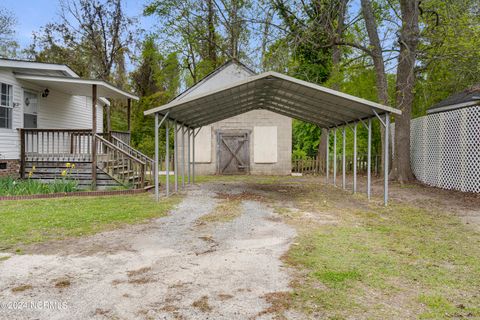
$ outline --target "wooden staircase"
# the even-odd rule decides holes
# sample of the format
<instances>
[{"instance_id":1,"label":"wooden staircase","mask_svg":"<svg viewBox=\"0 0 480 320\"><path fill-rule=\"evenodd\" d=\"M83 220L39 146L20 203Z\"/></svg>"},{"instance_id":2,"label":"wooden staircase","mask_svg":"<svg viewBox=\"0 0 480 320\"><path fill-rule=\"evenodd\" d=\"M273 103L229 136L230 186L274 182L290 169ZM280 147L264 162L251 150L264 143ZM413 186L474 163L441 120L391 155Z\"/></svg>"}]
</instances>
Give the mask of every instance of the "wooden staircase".
<instances>
[{"instance_id":1,"label":"wooden staircase","mask_svg":"<svg viewBox=\"0 0 480 320\"><path fill-rule=\"evenodd\" d=\"M92 166L91 162L71 162L70 165L74 164L76 168L67 167L67 162L53 161L27 161L25 167L24 176L47 183L56 180L68 179L75 180L80 188L82 189L91 187L92 183ZM107 189L122 186L119 182L98 168L97 169L97 187L100 189ZM62 172L66 172L66 175L62 175ZM33 173L29 175L30 172Z\"/></svg>"}]
</instances>

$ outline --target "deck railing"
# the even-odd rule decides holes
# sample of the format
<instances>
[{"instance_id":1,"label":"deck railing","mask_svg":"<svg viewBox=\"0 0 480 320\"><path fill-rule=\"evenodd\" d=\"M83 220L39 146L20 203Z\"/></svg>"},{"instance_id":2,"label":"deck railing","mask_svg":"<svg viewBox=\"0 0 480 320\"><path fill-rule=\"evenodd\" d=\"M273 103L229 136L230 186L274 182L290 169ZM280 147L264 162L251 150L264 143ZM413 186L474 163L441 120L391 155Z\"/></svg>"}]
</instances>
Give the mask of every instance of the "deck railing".
<instances>
[{"instance_id":1,"label":"deck railing","mask_svg":"<svg viewBox=\"0 0 480 320\"><path fill-rule=\"evenodd\" d=\"M113 137L119 140L128 145L130 145L131 141L131 133L127 131L116 131L112 130L111 132L110 130L111 137Z\"/></svg>"},{"instance_id":2,"label":"deck railing","mask_svg":"<svg viewBox=\"0 0 480 320\"><path fill-rule=\"evenodd\" d=\"M79 160L90 161L91 146L92 140L92 131L87 129L20 129L21 151L22 157L28 161L68 161Z\"/></svg>"}]
</instances>

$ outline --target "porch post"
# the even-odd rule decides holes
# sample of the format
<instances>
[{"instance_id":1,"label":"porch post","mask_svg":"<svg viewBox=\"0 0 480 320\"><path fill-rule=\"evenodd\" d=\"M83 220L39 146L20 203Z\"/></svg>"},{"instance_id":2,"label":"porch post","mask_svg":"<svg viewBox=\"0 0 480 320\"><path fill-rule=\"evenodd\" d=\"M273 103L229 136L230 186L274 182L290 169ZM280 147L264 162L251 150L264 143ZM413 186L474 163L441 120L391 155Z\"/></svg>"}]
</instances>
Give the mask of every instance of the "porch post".
<instances>
[{"instance_id":1,"label":"porch post","mask_svg":"<svg viewBox=\"0 0 480 320\"><path fill-rule=\"evenodd\" d=\"M96 142L97 124L96 104L97 102L97 85L93 83L92 88L92 147L91 151L92 169L92 189L96 191L97 183L97 179L96 175L97 167L97 156L96 158L97 153L96 146L97 146Z\"/></svg>"},{"instance_id":2,"label":"porch post","mask_svg":"<svg viewBox=\"0 0 480 320\"><path fill-rule=\"evenodd\" d=\"M131 100L129 97L127 100L127 131L130 132L131 130Z\"/></svg>"},{"instance_id":3,"label":"porch post","mask_svg":"<svg viewBox=\"0 0 480 320\"><path fill-rule=\"evenodd\" d=\"M159 114L155 112L155 124L154 128L155 138L155 160L154 177L155 191L155 195L156 201L159 201L159 131L158 133L159 127Z\"/></svg>"},{"instance_id":4,"label":"porch post","mask_svg":"<svg viewBox=\"0 0 480 320\"><path fill-rule=\"evenodd\" d=\"M111 126L111 109L109 104L107 104L106 107L106 132L104 133L107 133L107 140L110 140Z\"/></svg>"}]
</instances>

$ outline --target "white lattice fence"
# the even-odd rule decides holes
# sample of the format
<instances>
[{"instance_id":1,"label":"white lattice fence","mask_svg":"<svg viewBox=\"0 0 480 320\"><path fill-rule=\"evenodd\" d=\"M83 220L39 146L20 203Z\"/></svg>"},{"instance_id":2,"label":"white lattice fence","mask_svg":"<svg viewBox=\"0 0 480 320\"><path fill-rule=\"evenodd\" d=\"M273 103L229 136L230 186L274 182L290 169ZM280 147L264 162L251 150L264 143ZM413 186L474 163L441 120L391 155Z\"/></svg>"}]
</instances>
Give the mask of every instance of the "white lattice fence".
<instances>
[{"instance_id":1,"label":"white lattice fence","mask_svg":"<svg viewBox=\"0 0 480 320\"><path fill-rule=\"evenodd\" d=\"M446 112L438 113L414 119L411 124L411 159L412 169L417 179L429 185L447 189L454 189L466 192L473 192L480 193L480 105Z\"/></svg>"}]
</instances>

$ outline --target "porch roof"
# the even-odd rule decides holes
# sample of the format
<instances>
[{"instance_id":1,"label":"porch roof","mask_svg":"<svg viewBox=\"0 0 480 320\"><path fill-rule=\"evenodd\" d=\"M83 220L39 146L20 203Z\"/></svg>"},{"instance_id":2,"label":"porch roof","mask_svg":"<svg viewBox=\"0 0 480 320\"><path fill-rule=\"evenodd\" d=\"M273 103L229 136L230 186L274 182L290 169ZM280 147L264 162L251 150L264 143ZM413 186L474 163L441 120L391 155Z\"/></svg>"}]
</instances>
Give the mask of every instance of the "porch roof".
<instances>
[{"instance_id":1,"label":"porch roof","mask_svg":"<svg viewBox=\"0 0 480 320\"><path fill-rule=\"evenodd\" d=\"M43 87L47 88L50 90L55 90L66 93L71 95L92 97L92 86L97 85L97 94L99 98L109 98L123 100L128 99L139 100L138 97L130 93L120 89L106 82L101 80L76 78L68 77L50 76L15 73L16 78Z\"/></svg>"},{"instance_id":2,"label":"porch roof","mask_svg":"<svg viewBox=\"0 0 480 320\"><path fill-rule=\"evenodd\" d=\"M386 113L401 114L400 110L337 91L275 72L265 72L227 86L201 94L174 100L167 104L145 111L145 115L158 113L162 115L168 114L168 118L177 121L190 128L196 128L256 109L263 109L318 125L325 128L331 128Z\"/></svg>"}]
</instances>

